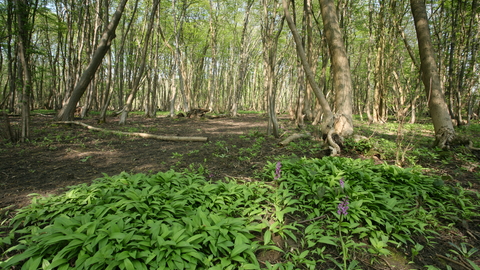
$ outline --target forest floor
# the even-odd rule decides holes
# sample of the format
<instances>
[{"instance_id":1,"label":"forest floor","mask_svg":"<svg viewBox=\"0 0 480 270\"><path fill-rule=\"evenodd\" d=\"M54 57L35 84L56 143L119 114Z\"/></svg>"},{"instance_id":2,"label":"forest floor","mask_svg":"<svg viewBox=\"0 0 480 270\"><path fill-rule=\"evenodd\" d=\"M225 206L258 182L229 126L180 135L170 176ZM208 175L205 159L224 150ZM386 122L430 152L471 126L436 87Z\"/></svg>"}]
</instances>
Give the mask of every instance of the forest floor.
<instances>
[{"instance_id":1,"label":"forest floor","mask_svg":"<svg viewBox=\"0 0 480 270\"><path fill-rule=\"evenodd\" d=\"M302 139L282 148L278 143L289 135L299 131L285 115L280 116L282 136L279 140L265 135L268 119L262 114L244 114L237 118L173 118L162 116L150 119L130 113L127 125L119 126L117 118L108 118L108 123L98 124L94 117L80 120L84 123L101 128L126 132L141 132L166 136L184 136L207 137L209 142L165 141L89 130L82 126L56 123L51 115L35 114L31 120L31 138L29 143L24 144L0 143L0 210L6 207L18 208L27 205L30 200L29 194L35 193L43 195L60 193L70 186L89 182L104 175L115 175L124 171L130 173L154 173L160 171L203 168L209 178L219 180L226 178L255 178L256 173L262 170L267 161L274 162L280 156L288 156L293 155L319 158L323 156L318 131L311 129L312 135L311 139ZM425 172L446 176L448 181L459 183L466 188L480 191L480 167L478 158L462 159L458 155L442 159L443 152L425 153L420 151L413 162L407 158L403 160L427 168ZM457 225L455 230L446 232L437 237L435 246L425 248L414 261L417 266L429 265L438 265L438 254L447 254L451 248L447 243L459 238L480 249L480 229L477 220ZM433 140L432 130L425 130L417 144L418 135L403 136L405 153L426 148ZM392 143L390 152L398 150L398 138L395 128L391 128L391 134L376 132L375 127L366 125L359 126L358 132L365 136L376 136ZM394 163L395 159L393 153L367 152L355 151L351 149L344 152L342 156L357 158L372 158L379 162ZM13 124L20 122L19 118L11 117L9 121ZM265 138L259 146L255 138ZM464 269L452 264L453 269ZM388 265L377 269L390 269Z\"/></svg>"}]
</instances>

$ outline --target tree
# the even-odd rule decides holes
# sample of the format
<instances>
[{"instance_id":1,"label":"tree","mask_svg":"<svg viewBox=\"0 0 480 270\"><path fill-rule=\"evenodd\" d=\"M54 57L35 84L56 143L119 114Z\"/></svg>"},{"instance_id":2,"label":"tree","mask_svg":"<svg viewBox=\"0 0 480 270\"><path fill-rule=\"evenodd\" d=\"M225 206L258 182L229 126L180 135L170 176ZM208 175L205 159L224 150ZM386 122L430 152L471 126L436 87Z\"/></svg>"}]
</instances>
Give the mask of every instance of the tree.
<instances>
[{"instance_id":1,"label":"tree","mask_svg":"<svg viewBox=\"0 0 480 270\"><path fill-rule=\"evenodd\" d=\"M16 3L17 30L18 34L17 40L18 52L18 57L20 61L21 68L22 88L21 102L22 106L22 113L21 136L20 140L24 142L28 139L30 134L29 130L30 112L30 96L32 92L32 81L29 60L30 52L29 54L30 44L30 34L28 30L32 27L29 23L29 18L30 12L29 5L26 0L17 0Z\"/></svg>"},{"instance_id":2,"label":"tree","mask_svg":"<svg viewBox=\"0 0 480 270\"><path fill-rule=\"evenodd\" d=\"M155 17L159 3L159 0L154 0L153 6L150 17L148 26L146 29L146 34L143 46L141 60L139 70L136 78L135 78L133 86L131 92L123 109L119 122L119 124L125 124L128 113L132 108L132 104L136 94L140 86L140 82L143 76L146 64L146 60L148 49L150 46L150 38L152 30L154 23Z\"/></svg>"},{"instance_id":3,"label":"tree","mask_svg":"<svg viewBox=\"0 0 480 270\"><path fill-rule=\"evenodd\" d=\"M333 70L333 83L335 94L335 105L336 109L335 116L335 130L338 135L345 137L350 135L353 133L352 110L352 83L349 63L343 39L343 37L336 14L336 9L333 0L319 0L320 4L325 33L330 52L330 54Z\"/></svg>"},{"instance_id":4,"label":"tree","mask_svg":"<svg viewBox=\"0 0 480 270\"><path fill-rule=\"evenodd\" d=\"M288 4L287 0L283 0L283 6L287 23L291 31L295 41L296 47L297 52L300 59L305 72L306 77L314 92L319 102L322 109L324 115L324 119L321 125L323 135L326 135L329 143L335 150L334 155L340 151L338 144L333 141L332 136L335 131L334 126L334 115L323 93L319 87L315 80L315 76L311 68L301 41L301 38L290 15Z\"/></svg>"},{"instance_id":5,"label":"tree","mask_svg":"<svg viewBox=\"0 0 480 270\"><path fill-rule=\"evenodd\" d=\"M419 49L421 64L421 68L420 70L423 83L425 87L429 110L435 130L435 141L434 146L445 148L455 138L455 132L452 124L452 120L447 106L442 88L434 51L431 39L429 26L425 3L424 0L410 0L411 8L415 24Z\"/></svg>"},{"instance_id":6,"label":"tree","mask_svg":"<svg viewBox=\"0 0 480 270\"><path fill-rule=\"evenodd\" d=\"M254 0L248 0L245 9L245 13L240 44L240 53L239 51L240 58L240 62L238 68L238 78L237 78L232 98L232 104L230 110L232 116L235 117L237 116L238 104L242 91L246 75L247 68L248 62L247 63L248 57L247 44L246 40L248 23L249 21L250 10L253 4Z\"/></svg>"},{"instance_id":7,"label":"tree","mask_svg":"<svg viewBox=\"0 0 480 270\"><path fill-rule=\"evenodd\" d=\"M275 73L278 41L284 24L284 16L279 16L277 12L278 6L277 1L266 0L262 0L263 13L262 20L262 40L263 48L264 70L264 86L266 91L267 103L267 109L269 117L269 121L267 134L269 135L273 134L274 137L279 138L279 127L276 115L276 109L277 83Z\"/></svg>"},{"instance_id":8,"label":"tree","mask_svg":"<svg viewBox=\"0 0 480 270\"><path fill-rule=\"evenodd\" d=\"M82 74L79 80L76 84L71 96L68 100L67 104L62 107L57 116L57 120L68 121L73 121L76 105L86 90L93 78L105 55L109 49L112 41L115 37L115 31L123 12L125 6L128 0L123 0L119 4L113 16L112 20L104 32L97 48L94 53L88 66Z\"/></svg>"}]
</instances>

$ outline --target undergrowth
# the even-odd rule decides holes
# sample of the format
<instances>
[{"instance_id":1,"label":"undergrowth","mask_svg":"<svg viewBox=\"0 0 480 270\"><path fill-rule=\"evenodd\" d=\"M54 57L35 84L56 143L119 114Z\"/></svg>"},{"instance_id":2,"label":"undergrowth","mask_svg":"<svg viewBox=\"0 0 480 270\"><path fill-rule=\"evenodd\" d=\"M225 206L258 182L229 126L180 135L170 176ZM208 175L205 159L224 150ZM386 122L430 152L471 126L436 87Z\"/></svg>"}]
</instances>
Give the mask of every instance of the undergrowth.
<instances>
[{"instance_id":1,"label":"undergrowth","mask_svg":"<svg viewBox=\"0 0 480 270\"><path fill-rule=\"evenodd\" d=\"M34 196L31 204L19 211L3 230L7 232L1 240L0 246L4 251L0 267L6 269L19 266L23 269L297 269L319 269L322 264L332 264L341 269L360 269L365 262L359 258L374 258L390 253L389 247L417 246L415 235L430 239L441 226L449 226L478 217L478 194L466 190L459 186L447 186L441 179L423 175L418 171L389 165L376 165L367 160L327 157L322 159L291 158L267 164L257 180L247 181L231 179L215 182L205 180L201 173L168 171L151 175L122 173L116 176L106 176L87 185L74 186L62 195L47 197ZM262 256L266 252L279 253L281 259L270 262ZM272 240L277 237L283 238L282 243Z\"/></svg>"}]
</instances>

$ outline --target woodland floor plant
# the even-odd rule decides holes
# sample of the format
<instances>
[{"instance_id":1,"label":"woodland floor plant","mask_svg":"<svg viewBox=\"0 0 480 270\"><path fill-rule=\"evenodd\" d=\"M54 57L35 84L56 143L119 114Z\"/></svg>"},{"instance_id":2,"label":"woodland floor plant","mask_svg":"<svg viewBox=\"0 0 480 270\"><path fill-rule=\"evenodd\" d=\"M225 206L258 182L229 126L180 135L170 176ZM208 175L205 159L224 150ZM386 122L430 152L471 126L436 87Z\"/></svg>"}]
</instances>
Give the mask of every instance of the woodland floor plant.
<instances>
[{"instance_id":1,"label":"woodland floor plant","mask_svg":"<svg viewBox=\"0 0 480 270\"><path fill-rule=\"evenodd\" d=\"M383 164L375 165L372 160L326 157L322 159L295 158L281 161L282 176L277 178L275 163L270 163L262 176L264 180L274 179L280 190L288 190L292 198L283 198L292 202L289 206L292 223L302 235L297 237L311 258L316 258L316 265L332 260L341 269L355 269L357 264L356 259L390 254L390 247L395 248L419 245L415 239L420 236L428 240L436 234L435 230L439 228L440 220L446 220L453 224L479 217L479 194L468 191L459 186L446 185L440 178L424 175L418 170L409 168L405 169L396 166ZM339 254L343 259L341 263L336 261ZM307 268L315 270L315 266Z\"/></svg>"},{"instance_id":2,"label":"woodland floor plant","mask_svg":"<svg viewBox=\"0 0 480 270\"><path fill-rule=\"evenodd\" d=\"M239 184L234 181L209 183L199 174L169 171L152 175L138 174L132 175L125 173L115 176L98 179L91 186L84 185L76 186L60 196L44 197L34 197L32 202L28 207L21 209L11 222L11 230L8 236L2 239L2 246L11 246L4 254L8 256L0 265L3 270L20 264L22 269L237 269L260 269L255 253L260 249L279 248L263 245L255 239L255 234L259 234L265 225L257 218L263 214L272 188L260 182Z\"/></svg>"},{"instance_id":3,"label":"woodland floor plant","mask_svg":"<svg viewBox=\"0 0 480 270\"><path fill-rule=\"evenodd\" d=\"M48 197L34 196L31 204L21 209L9 223L9 232L1 239L0 246L5 251L0 262L0 268L37 269L301 269L318 269L321 265L332 264L340 269L360 269L366 258L373 259L390 253L391 248L419 246L414 236L422 236L427 239L435 234L440 219L456 223L478 217L479 195L457 186L446 185L438 178L424 175L414 169L405 169L385 164L377 165L368 160L333 157L310 159L292 157L268 163L257 179L226 179L214 182L205 180L206 171L190 169L182 172L169 171L150 175L124 173L95 180L93 184L73 186L64 194ZM267 252L278 253L277 259L270 261L260 256Z\"/></svg>"}]
</instances>

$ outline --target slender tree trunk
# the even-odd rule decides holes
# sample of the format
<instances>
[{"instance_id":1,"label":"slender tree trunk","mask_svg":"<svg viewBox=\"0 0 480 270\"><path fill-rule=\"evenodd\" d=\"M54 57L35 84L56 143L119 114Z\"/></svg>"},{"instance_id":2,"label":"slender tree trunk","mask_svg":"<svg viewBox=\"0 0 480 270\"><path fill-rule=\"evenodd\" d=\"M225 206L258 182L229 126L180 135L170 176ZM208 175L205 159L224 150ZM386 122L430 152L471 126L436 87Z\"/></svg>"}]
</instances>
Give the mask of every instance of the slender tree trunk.
<instances>
[{"instance_id":1,"label":"slender tree trunk","mask_svg":"<svg viewBox=\"0 0 480 270\"><path fill-rule=\"evenodd\" d=\"M149 24L146 30L146 34L143 46L141 60L139 70L133 84L132 89L128 98L124 106L119 122L122 125L126 123L126 119L129 112L132 108L133 101L140 86L140 81L142 80L144 71L145 70L148 48L150 45L150 38L155 18L157 7L158 9L159 0L154 0L152 10L150 15Z\"/></svg>"},{"instance_id":2,"label":"slender tree trunk","mask_svg":"<svg viewBox=\"0 0 480 270\"><path fill-rule=\"evenodd\" d=\"M112 41L115 37L115 30L119 22L125 6L128 0L123 0L119 4L111 22L105 30L100 41L100 43L95 51L91 60L88 66L82 75L77 83L67 104L63 106L63 107L57 115L57 119L63 121L69 121L73 120L76 105L84 93L94 76L105 55L109 49Z\"/></svg>"},{"instance_id":3,"label":"slender tree trunk","mask_svg":"<svg viewBox=\"0 0 480 270\"><path fill-rule=\"evenodd\" d=\"M28 30L29 6L26 0L17 0L16 3L17 27L18 39L17 37L18 57L20 61L22 82L22 98L21 96L22 111L21 136L20 140L23 142L27 141L30 135L29 129L30 121L30 104L31 100L30 97L32 90L32 84L31 73L29 63L29 54L28 52L30 40Z\"/></svg>"},{"instance_id":4,"label":"slender tree trunk","mask_svg":"<svg viewBox=\"0 0 480 270\"><path fill-rule=\"evenodd\" d=\"M418 42L421 62L421 68L422 80L424 84L428 101L428 105L435 131L435 141L434 146L442 148L448 147L449 141L450 143L455 136L455 132L453 128L452 122L441 86L440 77L437 66L434 51L431 40L425 3L423 0L410 0L411 8L414 19Z\"/></svg>"},{"instance_id":5,"label":"slender tree trunk","mask_svg":"<svg viewBox=\"0 0 480 270\"><path fill-rule=\"evenodd\" d=\"M166 87L170 94L169 99L169 115L170 117L174 117L175 115L175 106L177 93L175 79L175 72L172 71L170 75L170 78L166 80Z\"/></svg>"},{"instance_id":6,"label":"slender tree trunk","mask_svg":"<svg viewBox=\"0 0 480 270\"><path fill-rule=\"evenodd\" d=\"M278 40L283 27L284 17L280 18L276 12L277 8L275 1L273 3L273 7L269 5L269 0L262 0L263 7L262 32L263 53L264 63L264 83L266 94L267 111L269 116L269 121L267 131L268 135L273 134L274 137L279 138L279 128L277 119L275 105L276 107L276 93L277 95L275 72ZM275 10L274 12L270 12L271 9ZM278 29L274 29L278 26Z\"/></svg>"},{"instance_id":7,"label":"slender tree trunk","mask_svg":"<svg viewBox=\"0 0 480 270\"><path fill-rule=\"evenodd\" d=\"M322 123L322 134L328 134L334 127L334 118L333 113L329 105L323 92L319 87L315 80L315 76L308 62L302 43L301 38L290 15L288 8L288 4L287 0L283 0L283 5L287 23L291 31L294 38L298 55L299 56L307 78L309 83L312 87L315 94L322 108L325 117Z\"/></svg>"},{"instance_id":8,"label":"slender tree trunk","mask_svg":"<svg viewBox=\"0 0 480 270\"><path fill-rule=\"evenodd\" d=\"M13 26L14 14L13 9L14 11L14 5L15 1L9 0L7 3L7 35L8 33L7 40L7 48L8 70L8 82L10 95L8 104L8 108L11 113L15 110L16 96L16 69L15 60L16 51L12 48Z\"/></svg>"},{"instance_id":9,"label":"slender tree trunk","mask_svg":"<svg viewBox=\"0 0 480 270\"><path fill-rule=\"evenodd\" d=\"M238 103L240 99L242 92L244 84L247 67L248 62L247 61L248 59L246 41L247 29L248 25L251 6L253 5L254 0L248 0L246 4L245 16L244 19L241 39L240 46L240 61L238 69L238 75L234 89L232 100L232 105L230 109L231 114L233 117L237 117Z\"/></svg>"},{"instance_id":10,"label":"slender tree trunk","mask_svg":"<svg viewBox=\"0 0 480 270\"><path fill-rule=\"evenodd\" d=\"M107 110L111 100L111 98L113 94L110 90L112 87L112 71L111 52L109 52L107 56L107 78L105 94L104 101L102 105L100 116L100 121L104 123L106 122L106 116Z\"/></svg>"},{"instance_id":11,"label":"slender tree trunk","mask_svg":"<svg viewBox=\"0 0 480 270\"><path fill-rule=\"evenodd\" d=\"M311 16L312 18L311 10L312 0L304 0L304 8L302 24L305 30L303 31L305 34L303 38L305 51L308 63L312 69L312 71L315 75L316 67L317 66L314 62L313 55L313 51L314 47L313 44L312 21ZM315 121L313 108L315 104L315 101L312 97L312 88L310 84L306 83L305 85L304 106L303 112L305 117L310 121Z\"/></svg>"}]
</instances>

